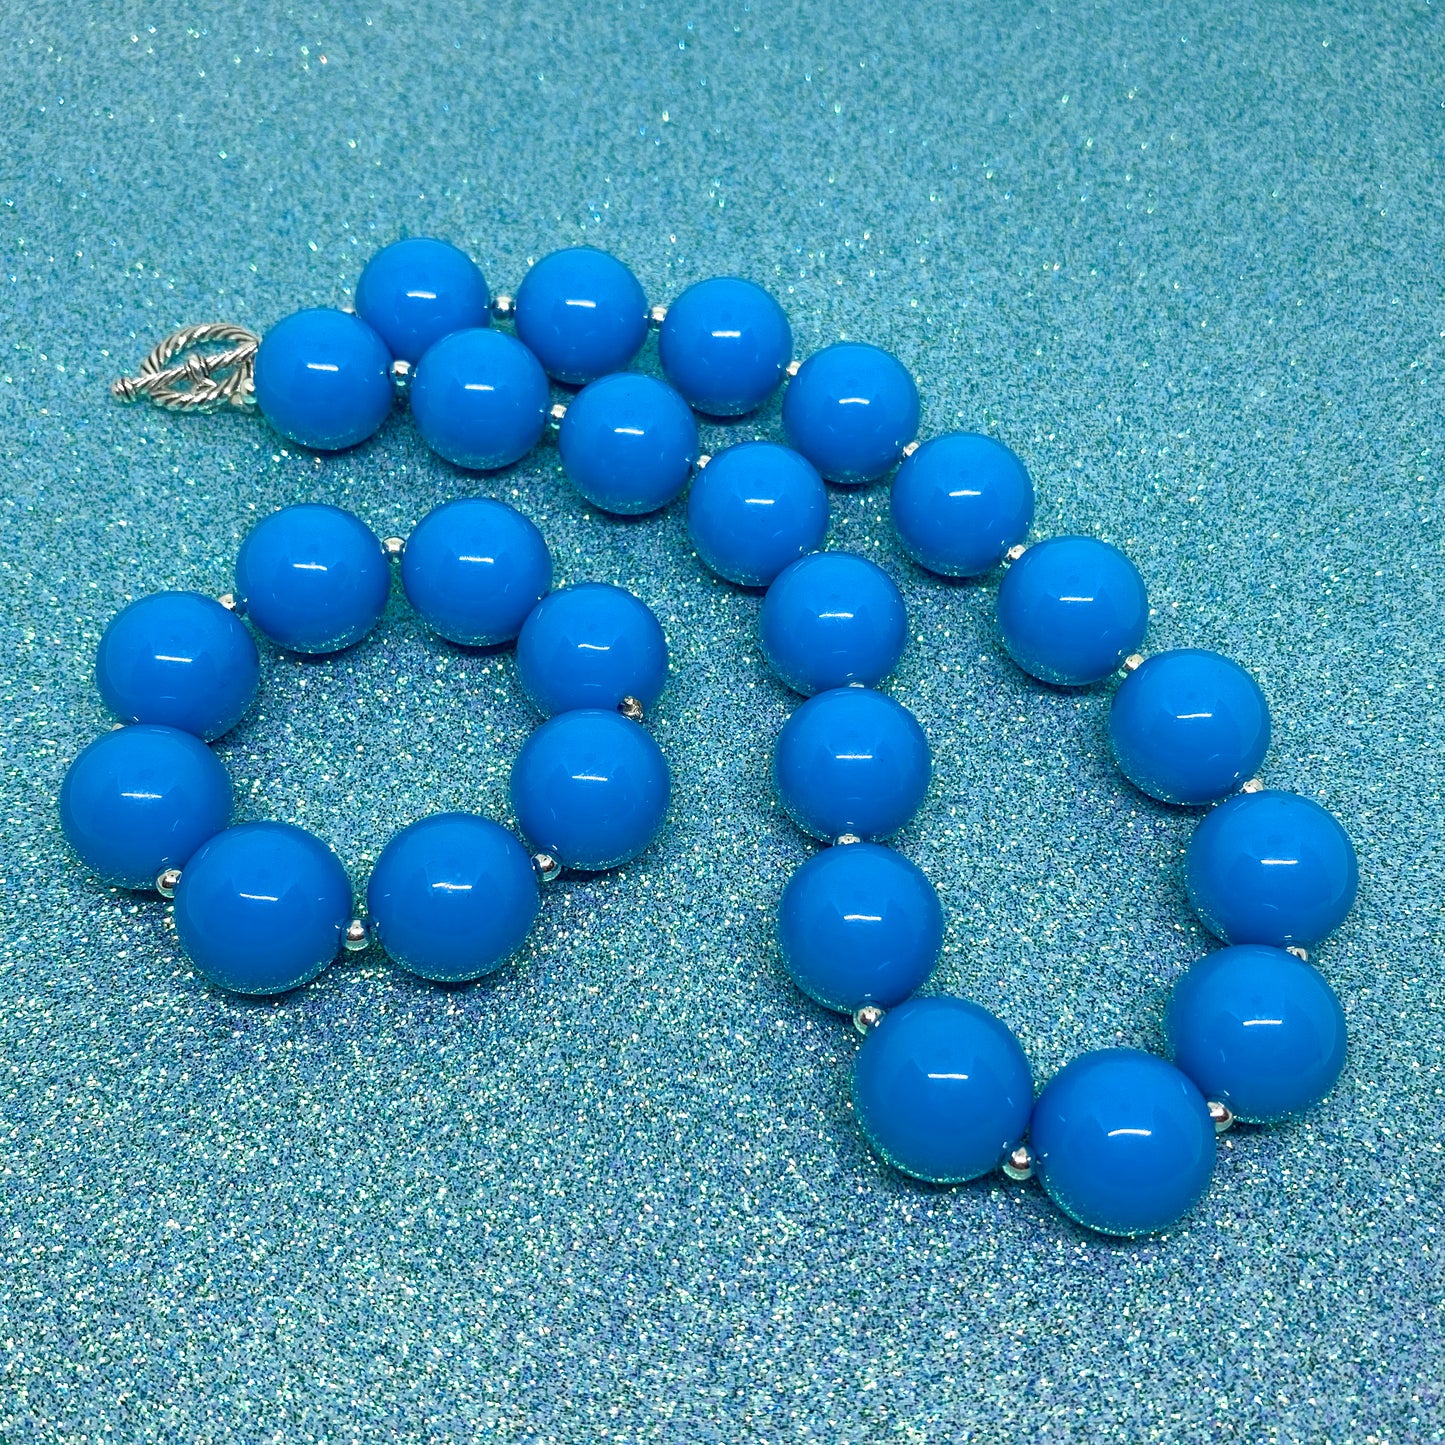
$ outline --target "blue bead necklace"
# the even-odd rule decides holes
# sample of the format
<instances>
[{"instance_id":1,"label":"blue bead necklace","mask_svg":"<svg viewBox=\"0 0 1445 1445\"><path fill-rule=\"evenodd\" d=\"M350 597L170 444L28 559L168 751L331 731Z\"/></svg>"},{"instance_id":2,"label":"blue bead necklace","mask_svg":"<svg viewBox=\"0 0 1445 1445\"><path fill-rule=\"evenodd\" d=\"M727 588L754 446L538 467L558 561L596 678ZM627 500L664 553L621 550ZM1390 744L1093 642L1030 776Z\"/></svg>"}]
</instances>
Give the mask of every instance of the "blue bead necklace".
<instances>
[{"instance_id":1,"label":"blue bead necklace","mask_svg":"<svg viewBox=\"0 0 1445 1445\"><path fill-rule=\"evenodd\" d=\"M515 298L493 295L476 263L447 243L418 237L382 248L362 271L352 311L313 308L285 317L262 338L235 325L191 327L168 336L114 393L182 410L254 405L281 435L314 451L340 451L374 435L403 391L427 446L459 468L509 467L554 428L568 479L593 506L621 517L655 512L688 491L687 528L702 564L733 584L762 589L761 642L769 667L803 700L774 741L773 781L788 816L823 846L786 882L776 924L783 965L800 990L864 1034L853 1071L852 1106L868 1144L900 1173L935 1184L1035 1176L1062 1211L1094 1230L1127 1237L1172 1227L1200 1200L1213 1174L1216 1133L1239 1119L1267 1124L1313 1107L1335 1086L1345 1059L1341 1005L1305 952L1344 922L1358 887L1354 849L1337 819L1309 799L1263 788L1256 775L1270 743L1269 707L1253 678L1229 658L1193 648L1142 656L1149 604L1142 576L1121 551L1091 537L1059 536L1028 545L1034 487L1020 458L992 437L959 432L918 443L918 389L898 359L873 346L843 341L795 363L789 321L769 292L741 278L706 279L653 309L627 266L590 246L557 251L530 268ZM97 649L96 685L119 723L72 762L59 797L62 827L77 855L107 883L172 896L178 940L196 969L220 989L270 995L309 982L345 949L379 945L398 966L435 981L462 982L489 974L522 944L540 909L540 886L565 870L612 870L652 845L671 799L669 767L642 722L666 684L667 646L654 614L632 593L595 581L552 591L552 557L534 524L502 502L470 497L435 507L406 538L379 539L359 518L328 505L292 505L258 523L238 553L234 598L166 591L129 604L109 624ZM825 550L828 486L862 486L892 474L889 508L905 553L944 579L1002 572L996 610L1002 646L1025 673L1053 687L1089 687L1124 674L1110 701L1108 732L1120 771L1151 799L1204 811L1186 853L1186 893L1207 928L1227 945L1197 961L1174 986L1164 1025L1171 1060L1130 1047L1091 1051L1064 1067L1038 1094L1020 1042L1000 1018L964 998L920 995L942 953L944 912L926 876L886 843L915 816L931 782L929 742L913 714L879 690L907 646L907 611L897 585L869 559ZM518 680L545 720L525 743L511 770L511 800L521 837L472 813L435 813L397 831L373 866L359 917L344 868L320 838L274 821L233 824L229 778L205 744L237 725L259 686L256 634L288 652L328 656L357 642L381 619L397 561L404 595L435 634L459 646L514 645ZM750 439L702 457L695 416L745 417L785 383L782 443ZM653 329L665 381L627 371ZM551 382L582 388L568 404L552 403Z\"/></svg>"}]
</instances>

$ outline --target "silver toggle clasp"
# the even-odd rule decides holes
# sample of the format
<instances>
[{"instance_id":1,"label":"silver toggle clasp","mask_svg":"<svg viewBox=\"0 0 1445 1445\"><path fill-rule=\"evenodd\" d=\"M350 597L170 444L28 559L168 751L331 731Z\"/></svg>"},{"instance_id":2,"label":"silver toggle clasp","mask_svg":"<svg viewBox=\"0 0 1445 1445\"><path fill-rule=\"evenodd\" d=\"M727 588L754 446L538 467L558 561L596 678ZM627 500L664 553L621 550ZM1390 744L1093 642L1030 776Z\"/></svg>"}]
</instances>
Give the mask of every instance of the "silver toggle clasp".
<instances>
[{"instance_id":1,"label":"silver toggle clasp","mask_svg":"<svg viewBox=\"0 0 1445 1445\"><path fill-rule=\"evenodd\" d=\"M117 378L111 386L113 396L128 403L144 396L163 408L173 410L207 410L226 405L245 407L254 404L253 367L261 336L243 327L228 323L208 323L180 328L165 338L146 356L135 375ZM218 342L223 349L211 349Z\"/></svg>"}]
</instances>

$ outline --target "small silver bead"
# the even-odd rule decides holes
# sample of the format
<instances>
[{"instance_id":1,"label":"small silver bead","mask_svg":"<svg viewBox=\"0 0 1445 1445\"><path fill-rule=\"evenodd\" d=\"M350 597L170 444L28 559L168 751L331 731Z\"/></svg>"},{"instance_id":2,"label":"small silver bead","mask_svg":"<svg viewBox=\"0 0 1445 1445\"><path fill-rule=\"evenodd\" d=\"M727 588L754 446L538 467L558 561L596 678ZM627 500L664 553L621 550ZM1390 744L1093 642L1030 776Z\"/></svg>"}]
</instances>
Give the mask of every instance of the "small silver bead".
<instances>
[{"instance_id":1,"label":"small silver bead","mask_svg":"<svg viewBox=\"0 0 1445 1445\"><path fill-rule=\"evenodd\" d=\"M122 730L126 725L126 723L122 721L116 721L111 726L110 731Z\"/></svg>"},{"instance_id":2,"label":"small silver bead","mask_svg":"<svg viewBox=\"0 0 1445 1445\"><path fill-rule=\"evenodd\" d=\"M660 328L664 321L667 313L667 306L659 304L651 307L648 314L649 326L655 330Z\"/></svg>"},{"instance_id":3,"label":"small silver bead","mask_svg":"<svg viewBox=\"0 0 1445 1445\"><path fill-rule=\"evenodd\" d=\"M786 369L786 373L789 378L795 378L801 368L802 362L795 359L789 363Z\"/></svg>"},{"instance_id":4,"label":"small silver bead","mask_svg":"<svg viewBox=\"0 0 1445 1445\"><path fill-rule=\"evenodd\" d=\"M388 536L381 541L382 549L387 557L394 560L400 558L404 552L406 543L404 538L397 536Z\"/></svg>"},{"instance_id":5,"label":"small silver bead","mask_svg":"<svg viewBox=\"0 0 1445 1445\"><path fill-rule=\"evenodd\" d=\"M710 454L702 453L697 458L694 464L696 470L700 472L705 469L711 460Z\"/></svg>"},{"instance_id":6,"label":"small silver bead","mask_svg":"<svg viewBox=\"0 0 1445 1445\"><path fill-rule=\"evenodd\" d=\"M1218 1101L1209 1101L1207 1106L1216 1134L1222 1134L1230 1128L1235 1121L1235 1115L1226 1105Z\"/></svg>"},{"instance_id":7,"label":"small silver bead","mask_svg":"<svg viewBox=\"0 0 1445 1445\"><path fill-rule=\"evenodd\" d=\"M1024 554L1027 549L1026 544L1014 544L1005 554L1004 561L1007 566L1017 562Z\"/></svg>"},{"instance_id":8,"label":"small silver bead","mask_svg":"<svg viewBox=\"0 0 1445 1445\"><path fill-rule=\"evenodd\" d=\"M862 1005L853 1015L853 1022L855 1027L860 1034L865 1035L880 1024L884 1016L884 1010L875 1004Z\"/></svg>"},{"instance_id":9,"label":"small silver bead","mask_svg":"<svg viewBox=\"0 0 1445 1445\"><path fill-rule=\"evenodd\" d=\"M356 315L354 301L350 298L344 299L338 309L344 313L350 315Z\"/></svg>"},{"instance_id":10,"label":"small silver bead","mask_svg":"<svg viewBox=\"0 0 1445 1445\"><path fill-rule=\"evenodd\" d=\"M834 846L840 846L860 843L862 840L860 836L851 832L846 832L837 836L834 842Z\"/></svg>"},{"instance_id":11,"label":"small silver bead","mask_svg":"<svg viewBox=\"0 0 1445 1445\"><path fill-rule=\"evenodd\" d=\"M414 372L414 366L408 360L398 358L391 363L390 373L395 389L399 392L405 392L410 386Z\"/></svg>"},{"instance_id":12,"label":"small silver bead","mask_svg":"<svg viewBox=\"0 0 1445 1445\"><path fill-rule=\"evenodd\" d=\"M1142 666L1145 659L1143 655L1138 653L1132 653L1123 660L1122 669L1126 674L1132 673Z\"/></svg>"},{"instance_id":13,"label":"small silver bead","mask_svg":"<svg viewBox=\"0 0 1445 1445\"><path fill-rule=\"evenodd\" d=\"M509 295L501 294L492 299L491 312L495 320L506 320L512 318L515 313L515 299Z\"/></svg>"},{"instance_id":14,"label":"small silver bead","mask_svg":"<svg viewBox=\"0 0 1445 1445\"><path fill-rule=\"evenodd\" d=\"M560 862L553 856L542 851L533 856L531 861L535 871L543 883L550 883L554 881L560 876L562 869Z\"/></svg>"},{"instance_id":15,"label":"small silver bead","mask_svg":"<svg viewBox=\"0 0 1445 1445\"><path fill-rule=\"evenodd\" d=\"M1308 952L1304 947L1297 945L1288 945L1285 951L1303 962L1309 962L1310 958Z\"/></svg>"},{"instance_id":16,"label":"small silver bead","mask_svg":"<svg viewBox=\"0 0 1445 1445\"><path fill-rule=\"evenodd\" d=\"M238 604L234 594L228 592L220 595L217 600L222 607L229 611L234 612L238 611Z\"/></svg>"},{"instance_id":17,"label":"small silver bead","mask_svg":"<svg viewBox=\"0 0 1445 1445\"><path fill-rule=\"evenodd\" d=\"M1015 1181L1022 1182L1031 1178L1034 1171L1034 1160L1026 1145L1019 1145L1008 1154L1001 1167L1006 1176Z\"/></svg>"},{"instance_id":18,"label":"small silver bead","mask_svg":"<svg viewBox=\"0 0 1445 1445\"><path fill-rule=\"evenodd\" d=\"M181 876L181 870L176 868L169 868L162 871L157 877L155 884L157 892L164 898L169 899L173 898Z\"/></svg>"},{"instance_id":19,"label":"small silver bead","mask_svg":"<svg viewBox=\"0 0 1445 1445\"><path fill-rule=\"evenodd\" d=\"M1263 780L1257 776L1248 780L1241 785L1241 792L1249 794L1261 792L1265 790L1265 784Z\"/></svg>"},{"instance_id":20,"label":"small silver bead","mask_svg":"<svg viewBox=\"0 0 1445 1445\"><path fill-rule=\"evenodd\" d=\"M552 426L559 427L564 419L567 411L566 403L558 402L552 405L549 411L549 420Z\"/></svg>"},{"instance_id":21,"label":"small silver bead","mask_svg":"<svg viewBox=\"0 0 1445 1445\"><path fill-rule=\"evenodd\" d=\"M343 945L347 952L358 952L364 950L369 946L370 938L366 923L361 918L354 918L347 924L343 937Z\"/></svg>"},{"instance_id":22,"label":"small silver bead","mask_svg":"<svg viewBox=\"0 0 1445 1445\"><path fill-rule=\"evenodd\" d=\"M915 439L903 447L902 452L902 456L905 460L910 457L919 450L920 442Z\"/></svg>"},{"instance_id":23,"label":"small silver bead","mask_svg":"<svg viewBox=\"0 0 1445 1445\"><path fill-rule=\"evenodd\" d=\"M618 710L621 715L635 722L643 722L644 714L644 707L640 700L635 697L630 695L622 697L618 705Z\"/></svg>"}]
</instances>

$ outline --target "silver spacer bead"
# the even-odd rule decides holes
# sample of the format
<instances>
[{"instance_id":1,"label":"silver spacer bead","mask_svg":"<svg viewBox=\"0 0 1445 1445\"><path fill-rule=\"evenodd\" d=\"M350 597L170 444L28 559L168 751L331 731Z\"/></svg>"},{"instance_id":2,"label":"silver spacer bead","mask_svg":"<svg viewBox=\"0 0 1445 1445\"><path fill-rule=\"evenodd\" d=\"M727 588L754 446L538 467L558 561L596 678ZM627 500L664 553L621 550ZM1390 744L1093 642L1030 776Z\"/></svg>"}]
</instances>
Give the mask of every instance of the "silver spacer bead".
<instances>
[{"instance_id":1,"label":"silver spacer bead","mask_svg":"<svg viewBox=\"0 0 1445 1445\"><path fill-rule=\"evenodd\" d=\"M865 1035L880 1024L883 1019L885 1011L877 1005L869 1004L863 1006L856 1010L853 1016L853 1023L855 1028L860 1034Z\"/></svg>"},{"instance_id":2,"label":"silver spacer bead","mask_svg":"<svg viewBox=\"0 0 1445 1445\"><path fill-rule=\"evenodd\" d=\"M126 725L126 723L122 721L116 721L111 726L111 731L122 730Z\"/></svg>"},{"instance_id":3,"label":"silver spacer bead","mask_svg":"<svg viewBox=\"0 0 1445 1445\"><path fill-rule=\"evenodd\" d=\"M541 881L545 883L550 883L554 881L560 876L562 869L560 862L550 854L540 852L532 856L531 861L534 869Z\"/></svg>"},{"instance_id":4,"label":"silver spacer bead","mask_svg":"<svg viewBox=\"0 0 1445 1445\"><path fill-rule=\"evenodd\" d=\"M642 722L644 717L644 707L640 700L633 696L629 695L623 697L620 701L617 709L622 716L634 722Z\"/></svg>"},{"instance_id":5,"label":"silver spacer bead","mask_svg":"<svg viewBox=\"0 0 1445 1445\"><path fill-rule=\"evenodd\" d=\"M790 378L796 377L803 364L800 360L795 359L789 362L786 368L786 375Z\"/></svg>"},{"instance_id":6,"label":"silver spacer bead","mask_svg":"<svg viewBox=\"0 0 1445 1445\"><path fill-rule=\"evenodd\" d=\"M1005 565L1010 565L1017 562L1024 554L1027 549L1027 545L1022 543L1011 546L1005 554L1004 561Z\"/></svg>"},{"instance_id":7,"label":"silver spacer bead","mask_svg":"<svg viewBox=\"0 0 1445 1445\"><path fill-rule=\"evenodd\" d=\"M181 870L176 868L169 868L162 871L156 878L155 885L157 892L165 899L173 899L181 876Z\"/></svg>"},{"instance_id":8,"label":"silver spacer bead","mask_svg":"<svg viewBox=\"0 0 1445 1445\"><path fill-rule=\"evenodd\" d=\"M860 836L851 832L846 832L837 836L834 840L834 846L840 846L860 843L862 840Z\"/></svg>"},{"instance_id":9,"label":"silver spacer bead","mask_svg":"<svg viewBox=\"0 0 1445 1445\"><path fill-rule=\"evenodd\" d=\"M511 295L502 294L496 296L491 303L491 313L494 319L501 320L506 320L514 317L516 306L515 300Z\"/></svg>"},{"instance_id":10,"label":"silver spacer bead","mask_svg":"<svg viewBox=\"0 0 1445 1445\"><path fill-rule=\"evenodd\" d=\"M660 328L664 321L667 313L667 306L659 304L651 307L648 313L648 322L651 329L656 330Z\"/></svg>"},{"instance_id":11,"label":"silver spacer bead","mask_svg":"<svg viewBox=\"0 0 1445 1445\"><path fill-rule=\"evenodd\" d=\"M905 459L910 457L919 450L921 443L915 439L903 447L901 455Z\"/></svg>"},{"instance_id":12,"label":"silver spacer bead","mask_svg":"<svg viewBox=\"0 0 1445 1445\"><path fill-rule=\"evenodd\" d=\"M390 536L383 539L381 545L386 556L391 560L399 559L404 553L406 542L404 538L397 536Z\"/></svg>"},{"instance_id":13,"label":"silver spacer bead","mask_svg":"<svg viewBox=\"0 0 1445 1445\"><path fill-rule=\"evenodd\" d=\"M702 453L697 458L694 464L695 470L700 472L705 469L711 460L710 454Z\"/></svg>"},{"instance_id":14,"label":"silver spacer bead","mask_svg":"<svg viewBox=\"0 0 1445 1445\"><path fill-rule=\"evenodd\" d=\"M1309 963L1310 959L1308 952L1304 947L1297 945L1290 945L1286 947L1285 951L1303 962Z\"/></svg>"},{"instance_id":15,"label":"silver spacer bead","mask_svg":"<svg viewBox=\"0 0 1445 1445\"><path fill-rule=\"evenodd\" d=\"M414 374L414 368L411 362L403 359L396 359L391 363L390 374L395 390L402 393L409 389Z\"/></svg>"},{"instance_id":16,"label":"silver spacer bead","mask_svg":"<svg viewBox=\"0 0 1445 1445\"><path fill-rule=\"evenodd\" d=\"M338 309L345 314L352 315L356 314L354 302L350 297L342 301Z\"/></svg>"},{"instance_id":17,"label":"silver spacer bead","mask_svg":"<svg viewBox=\"0 0 1445 1445\"><path fill-rule=\"evenodd\" d=\"M231 612L238 612L241 610L234 594L228 592L220 595L217 600L222 607Z\"/></svg>"},{"instance_id":18,"label":"silver spacer bead","mask_svg":"<svg viewBox=\"0 0 1445 1445\"><path fill-rule=\"evenodd\" d=\"M1142 666L1145 659L1143 655L1139 653L1132 653L1123 660L1122 667L1122 671L1126 674L1132 673Z\"/></svg>"},{"instance_id":19,"label":"silver spacer bead","mask_svg":"<svg viewBox=\"0 0 1445 1445\"><path fill-rule=\"evenodd\" d=\"M1235 1115L1226 1105L1218 1101L1208 1101L1207 1106L1210 1118L1214 1126L1216 1134L1222 1134L1230 1128L1235 1121Z\"/></svg>"},{"instance_id":20,"label":"silver spacer bead","mask_svg":"<svg viewBox=\"0 0 1445 1445\"><path fill-rule=\"evenodd\" d=\"M560 427L565 417L567 410L567 404L560 402L552 404L548 414L550 424L555 428Z\"/></svg>"},{"instance_id":21,"label":"silver spacer bead","mask_svg":"<svg viewBox=\"0 0 1445 1445\"><path fill-rule=\"evenodd\" d=\"M364 950L369 946L370 938L366 923L361 918L354 918L346 926L342 940L345 950L349 952L358 952Z\"/></svg>"},{"instance_id":22,"label":"silver spacer bead","mask_svg":"<svg viewBox=\"0 0 1445 1445\"><path fill-rule=\"evenodd\" d=\"M1026 1145L1019 1145L1008 1154L1001 1167L1004 1174L1011 1180L1022 1182L1031 1178L1034 1171L1033 1157Z\"/></svg>"},{"instance_id":23,"label":"silver spacer bead","mask_svg":"<svg viewBox=\"0 0 1445 1445\"><path fill-rule=\"evenodd\" d=\"M1262 778L1255 777L1248 780L1241 785L1241 792L1249 794L1261 792L1265 790L1265 784Z\"/></svg>"}]
</instances>

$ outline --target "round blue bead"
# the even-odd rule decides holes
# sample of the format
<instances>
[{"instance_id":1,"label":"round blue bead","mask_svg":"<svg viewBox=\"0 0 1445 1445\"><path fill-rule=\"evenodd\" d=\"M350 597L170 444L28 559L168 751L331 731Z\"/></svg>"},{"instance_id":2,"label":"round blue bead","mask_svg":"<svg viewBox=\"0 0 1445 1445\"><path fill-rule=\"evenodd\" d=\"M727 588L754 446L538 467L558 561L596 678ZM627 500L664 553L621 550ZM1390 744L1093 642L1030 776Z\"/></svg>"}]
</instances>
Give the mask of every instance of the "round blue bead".
<instances>
[{"instance_id":1,"label":"round blue bead","mask_svg":"<svg viewBox=\"0 0 1445 1445\"><path fill-rule=\"evenodd\" d=\"M1266 1123L1292 1117L1316 1105L1332 1090L1343 1069L1346 1052L1346 1024L1338 999L1318 970L1284 950L1254 945L1228 947L1198 960L1173 988L1166 1017L1166 1031L1176 1065L1190 1077L1207 1099L1221 1101L1244 1121Z\"/></svg>"},{"instance_id":2,"label":"round blue bead","mask_svg":"<svg viewBox=\"0 0 1445 1445\"><path fill-rule=\"evenodd\" d=\"M255 526L242 543L236 562L236 594L253 624L279 647L305 654L331 654L357 642L373 628L384 611L390 587L390 566L377 537L356 515L326 504L297 504L271 514Z\"/></svg>"},{"instance_id":3,"label":"round blue bead","mask_svg":"<svg viewBox=\"0 0 1445 1445\"><path fill-rule=\"evenodd\" d=\"M932 769L927 739L913 714L892 699L864 687L844 687L820 693L802 704L787 721L776 740L773 764L774 785L789 816L807 833L830 841L850 833L864 840L887 838L910 822L926 794Z\"/></svg>"},{"instance_id":4,"label":"round blue bead","mask_svg":"<svg viewBox=\"0 0 1445 1445\"><path fill-rule=\"evenodd\" d=\"M616 709L623 699L631 696L649 709L659 698L667 678L668 650L662 629L651 609L627 590L608 584L586 583L559 590L539 602L527 618L518 637L516 664L520 682L539 710L547 716L579 708Z\"/></svg>"},{"instance_id":5,"label":"round blue bead","mask_svg":"<svg viewBox=\"0 0 1445 1445\"><path fill-rule=\"evenodd\" d=\"M985 435L957 431L929 440L902 462L890 489L890 510L904 549L919 565L938 575L959 578L978 576L999 564L1011 547L1022 542L1031 526L1034 508L1034 487L1022 462L1007 446Z\"/></svg>"},{"instance_id":6,"label":"round blue bead","mask_svg":"<svg viewBox=\"0 0 1445 1445\"><path fill-rule=\"evenodd\" d=\"M904 447L917 433L920 415L919 395L911 374L893 355L876 347L858 343L836 343L805 360L785 392L782 419L789 443L812 463L826 480L844 484L864 484L883 475L899 461Z\"/></svg>"},{"instance_id":7,"label":"round blue bead","mask_svg":"<svg viewBox=\"0 0 1445 1445\"><path fill-rule=\"evenodd\" d=\"M1358 865L1350 839L1336 818L1312 800L1282 791L1267 790L1235 796L1206 815L1195 829L1186 854L1186 885L1191 902L1209 931L1231 944L1312 945L1333 932L1346 918L1358 890Z\"/></svg>"},{"instance_id":8,"label":"round blue bead","mask_svg":"<svg viewBox=\"0 0 1445 1445\"><path fill-rule=\"evenodd\" d=\"M394 357L415 364L433 343L456 331L490 325L490 295L481 269L460 249L444 241L418 236L389 244L374 254L363 269L355 293L356 313L378 333Z\"/></svg>"},{"instance_id":9,"label":"round blue bead","mask_svg":"<svg viewBox=\"0 0 1445 1445\"><path fill-rule=\"evenodd\" d=\"M687 483L698 454L698 436L695 418L684 400L665 383L638 373L615 373L590 383L569 403L557 437L561 458L570 481L582 496L603 510L622 515L638 515L658 510L679 495Z\"/></svg>"},{"instance_id":10,"label":"round blue bead","mask_svg":"<svg viewBox=\"0 0 1445 1445\"><path fill-rule=\"evenodd\" d=\"M554 856L564 867L594 872L615 867L637 856L650 844L661 826L670 801L670 774L663 756L645 728L615 712L583 708L558 714L533 732L520 751L511 772L511 797L521 831L534 848Z\"/></svg>"},{"instance_id":11,"label":"round blue bead","mask_svg":"<svg viewBox=\"0 0 1445 1445\"><path fill-rule=\"evenodd\" d=\"M1060 1209L1078 1223L1109 1235L1133 1236L1170 1228L1198 1203L1210 1185L1216 1157L1215 1131L1204 1097L1186 1075L1166 1060L1136 1049L1110 1048L1084 1054L1063 1068L1042 1090L1028 1127L1035 1172L1047 1194Z\"/></svg>"},{"instance_id":12,"label":"round blue bead","mask_svg":"<svg viewBox=\"0 0 1445 1445\"><path fill-rule=\"evenodd\" d=\"M159 873L167 869L183 867L202 844L229 824L232 808L232 790L227 771L206 745L190 732L166 726L142 723L108 732L87 746L69 766L60 790L59 811L64 836L82 861L107 883L130 889L153 888Z\"/></svg>"},{"instance_id":13,"label":"round blue bead","mask_svg":"<svg viewBox=\"0 0 1445 1445\"><path fill-rule=\"evenodd\" d=\"M1258 684L1240 665L1215 652L1182 648L1151 656L1126 678L1114 696L1109 717L1109 733L1114 755L1126 777L1146 794L1166 802L1191 805L1215 801L1228 795L1256 773L1268 748L1271 734L1269 709Z\"/></svg>"},{"instance_id":14,"label":"round blue bead","mask_svg":"<svg viewBox=\"0 0 1445 1445\"><path fill-rule=\"evenodd\" d=\"M786 315L775 299L764 288L741 278L721 277L698 282L684 290L669 306L658 336L661 365L669 381L693 407L710 416L731 417L755 410L777 389L792 358L792 334Z\"/></svg>"},{"instance_id":15,"label":"round blue bead","mask_svg":"<svg viewBox=\"0 0 1445 1445\"><path fill-rule=\"evenodd\" d=\"M576 386L626 368L641 348L648 332L647 299L631 269L610 254L592 247L582 246L555 251L531 266L519 287L515 307L516 333L551 377Z\"/></svg>"},{"instance_id":16,"label":"round blue bead","mask_svg":"<svg viewBox=\"0 0 1445 1445\"><path fill-rule=\"evenodd\" d=\"M552 559L542 534L528 518L508 504L485 498L466 498L439 505L424 517L407 540L402 557L402 581L407 598L432 630L453 643L475 646L495 645L515 639L530 611L547 595L552 580Z\"/></svg>"},{"instance_id":17,"label":"round blue bead","mask_svg":"<svg viewBox=\"0 0 1445 1445\"><path fill-rule=\"evenodd\" d=\"M1062 536L1030 546L1005 574L998 591L997 612L1004 645L1018 666L1037 679L1057 685L1080 686L1098 682L1118 669L1125 657L1139 649L1147 627L1148 600L1144 582L1132 562L1113 546L1085 536Z\"/></svg>"},{"instance_id":18,"label":"round blue bead","mask_svg":"<svg viewBox=\"0 0 1445 1445\"><path fill-rule=\"evenodd\" d=\"M253 701L259 681L259 657L250 633L236 616L213 599L194 592L165 591L142 598L123 608L108 624L97 649L95 672L97 686L105 706L121 721L163 723L208 740L221 736L242 719Z\"/></svg>"},{"instance_id":19,"label":"round blue bead","mask_svg":"<svg viewBox=\"0 0 1445 1445\"><path fill-rule=\"evenodd\" d=\"M932 974L943 942L944 918L938 895L921 870L890 848L868 843L826 848L796 869L783 891L777 929L785 967L798 988L825 1007L850 1014L869 1003L889 1010L912 995Z\"/></svg>"},{"instance_id":20,"label":"round blue bead","mask_svg":"<svg viewBox=\"0 0 1445 1445\"><path fill-rule=\"evenodd\" d=\"M427 350L419 362L410 390L411 411L424 441L434 452L457 466L473 470L493 470L512 465L535 446L545 431L550 395L546 377L534 356L516 338L489 328L473 328L446 335Z\"/></svg>"},{"instance_id":21,"label":"round blue bead","mask_svg":"<svg viewBox=\"0 0 1445 1445\"><path fill-rule=\"evenodd\" d=\"M180 945L197 970L214 985L243 995L270 995L290 990L314 979L337 955L351 912L351 888L343 865L320 839L293 824L254 822L231 827L205 843L184 868L175 895L174 917Z\"/></svg>"},{"instance_id":22,"label":"round blue bead","mask_svg":"<svg viewBox=\"0 0 1445 1445\"><path fill-rule=\"evenodd\" d=\"M751 441L729 447L715 455L695 479L689 495L687 520L691 538L705 566L726 580L746 586L767 586L788 564L821 545L828 526L828 500L825 486L810 462L789 448L766 441Z\"/></svg>"},{"instance_id":23,"label":"round blue bead","mask_svg":"<svg viewBox=\"0 0 1445 1445\"><path fill-rule=\"evenodd\" d=\"M864 1040L855 1061L851 1088L855 1113L868 1144L891 1166L908 1175L934 1183L962 1183L996 1170L1024 1135L1034 1097L1030 1066L1015 1036L1001 1020L968 1000L952 997L912 999L889 1011Z\"/></svg>"},{"instance_id":24,"label":"round blue bead","mask_svg":"<svg viewBox=\"0 0 1445 1445\"><path fill-rule=\"evenodd\" d=\"M793 690L806 695L856 683L872 686L890 673L900 659L907 641L907 612L899 589L882 569L863 557L843 552L822 552L807 556L789 565L771 584L762 603L760 628L763 653L776 675Z\"/></svg>"},{"instance_id":25,"label":"round blue bead","mask_svg":"<svg viewBox=\"0 0 1445 1445\"><path fill-rule=\"evenodd\" d=\"M393 406L394 388L390 373L392 357L383 340L358 316L327 308L312 308L295 313L278 322L263 338L255 356L253 379L255 401L268 422L279 434L313 450L330 451L351 447L371 437L385 421Z\"/></svg>"},{"instance_id":26,"label":"round blue bead","mask_svg":"<svg viewBox=\"0 0 1445 1445\"><path fill-rule=\"evenodd\" d=\"M445 984L477 979L499 967L524 941L539 909L539 887L530 857L512 834L487 819L472 814L457 812L431 815L397 832L387 843L373 869L367 891L367 905L378 941L398 965L422 977Z\"/></svg>"}]
</instances>

